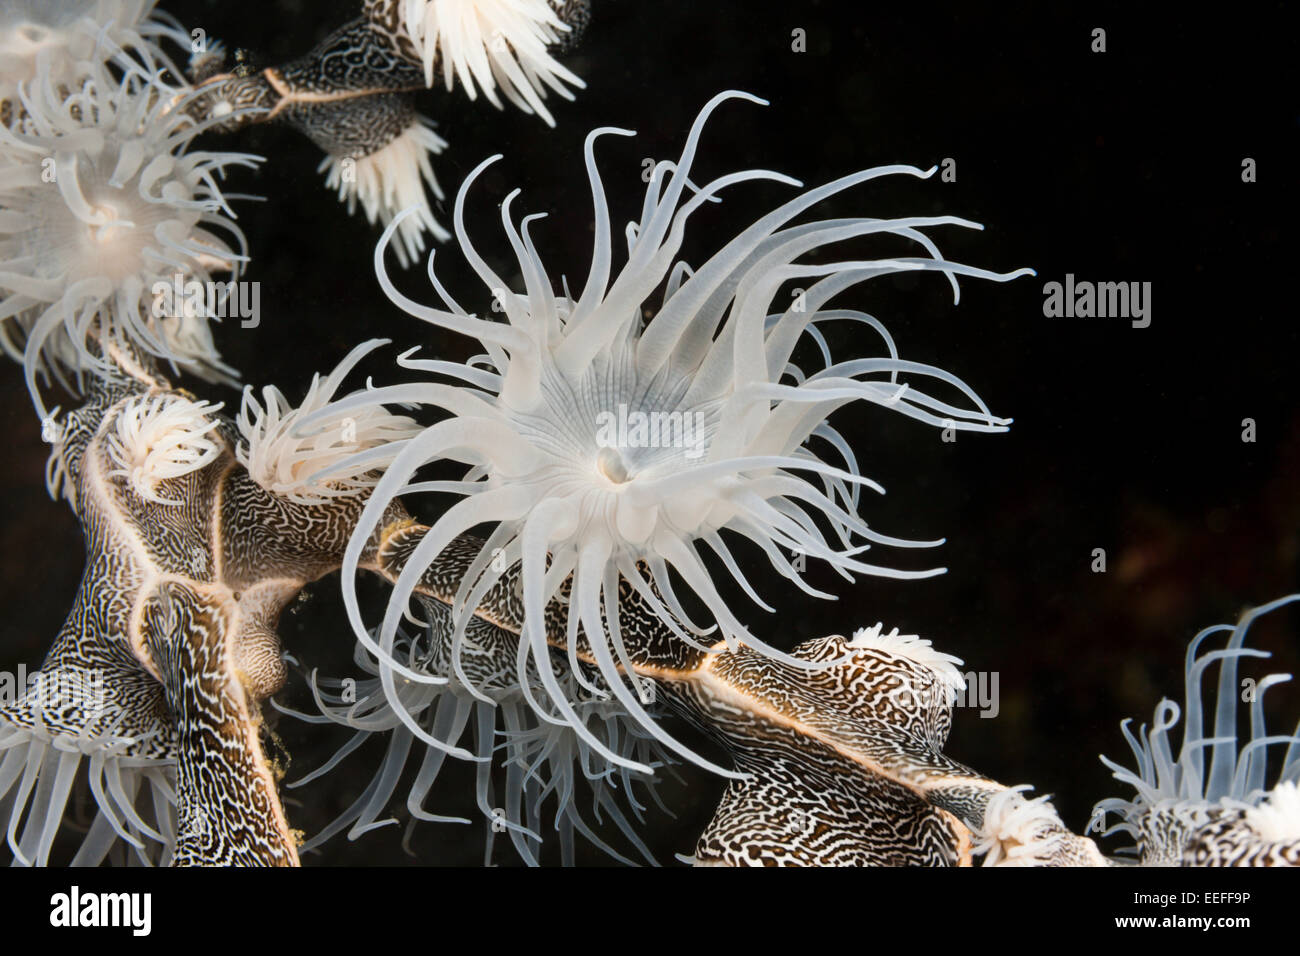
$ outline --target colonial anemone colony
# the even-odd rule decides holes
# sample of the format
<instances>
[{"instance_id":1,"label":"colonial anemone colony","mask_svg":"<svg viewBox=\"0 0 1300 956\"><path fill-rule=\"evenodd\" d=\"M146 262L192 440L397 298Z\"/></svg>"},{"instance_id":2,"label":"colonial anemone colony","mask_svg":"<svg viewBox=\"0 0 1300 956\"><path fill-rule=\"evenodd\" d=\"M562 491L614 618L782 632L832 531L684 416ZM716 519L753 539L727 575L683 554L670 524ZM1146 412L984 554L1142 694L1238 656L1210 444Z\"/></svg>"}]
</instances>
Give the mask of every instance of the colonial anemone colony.
<instances>
[{"instance_id":1,"label":"colonial anemone colony","mask_svg":"<svg viewBox=\"0 0 1300 956\"><path fill-rule=\"evenodd\" d=\"M543 264L541 216L514 214L518 190L502 197L500 223L520 278L512 283L471 240L487 230L467 214L467 197L497 156L474 167L456 194L449 230L433 215L434 157L450 147L415 106L427 86L513 104L553 125L544 90L568 97L584 83L560 61L586 27L590 4L573 0L366 0L356 16L299 59L259 71L192 37L150 3L67 2L41 7L11 4L0 24L0 237L3 345L20 362L52 447L47 480L82 521L90 557L71 611L31 688L0 706L0 820L16 864L56 863L82 787L96 812L71 852L74 863L289 865L344 830L352 840L402 818L443 827L471 822L441 810L451 762L475 766L474 801L489 837L502 832L523 862L573 861L579 837L620 861L658 863L639 826L666 769L687 760L727 779L722 800L689 859L698 864L1108 865L1093 840L1070 832L1049 802L980 775L943 754L961 681L956 658L882 623L785 647L759 638L735 596L774 611L753 569L760 563L811 599L839 596L808 583L795 559L820 561L843 577L921 578L944 569L903 570L867 552L940 545L893 536L842 422L844 409L866 402L928 428L997 433L1009 427L958 374L904 358L884 322L861 308L877 278L934 272L959 293L959 279L1013 280L1031 270L994 271L946 259L937 238L977 224L952 216L816 218L826 200L863 204L892 181L934 173L904 164L857 171L812 187L767 169L714 173L723 150L705 127L727 102L764 103L748 93L723 92L703 106L675 160L653 163L640 208L625 226L607 198L596 156L602 139L631 131L599 127L582 149L593 210L544 227L593 232L585 283L576 291ZM385 228L373 258L378 285L398 310L482 349L465 363L423 353L414 325L395 384L346 390L348 375L385 341L360 342L296 404L274 385L246 389L233 418L214 392L239 374L219 357L213 308L160 305L158 289L239 277L251 255L219 175L260 159L220 149L220 137L283 119L321 147L327 186ZM1099 803L1095 824L1116 812L1142 863L1297 863L1300 741L1265 731L1259 702L1239 747L1234 686L1250 615L1217 652L1189 649L1184 748L1176 759L1167 745L1179 708L1163 702L1151 733L1128 734L1140 767L1115 773L1137 795ZM305 836L293 828L265 719L267 704L312 723L346 725L354 734L329 761L289 786L329 787L369 739L384 738L383 758L359 797L332 824ZM351 643L359 676L307 677L318 712L299 712L278 699L298 661L276 632L283 608L337 570L348 621L321 639ZM715 203L755 180L791 189L790 196L693 266L679 256ZM484 287L463 307L426 263L437 306L410 299L388 267L421 259L427 239L451 241ZM1212 739L1202 734L1201 674L1222 661ZM62 416L46 399L58 387L80 405ZM687 726L714 746L711 759L681 738ZM203 399L173 382L178 375L210 383ZM363 576L387 589L381 605L364 599ZM1279 773L1269 774L1268 747L1286 745ZM169 55L188 49L188 73Z\"/></svg>"}]
</instances>

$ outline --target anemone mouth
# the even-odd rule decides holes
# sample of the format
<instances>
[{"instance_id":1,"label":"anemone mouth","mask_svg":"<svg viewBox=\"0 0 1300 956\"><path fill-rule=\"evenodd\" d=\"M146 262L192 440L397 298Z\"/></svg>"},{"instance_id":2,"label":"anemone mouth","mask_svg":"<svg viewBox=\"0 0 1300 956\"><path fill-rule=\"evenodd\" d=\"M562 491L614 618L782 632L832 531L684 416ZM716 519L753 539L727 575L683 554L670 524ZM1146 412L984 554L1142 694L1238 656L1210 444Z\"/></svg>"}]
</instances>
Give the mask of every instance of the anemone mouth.
<instances>
[{"instance_id":1,"label":"anemone mouth","mask_svg":"<svg viewBox=\"0 0 1300 956\"><path fill-rule=\"evenodd\" d=\"M1249 629L1256 619L1300 600L1300 594L1292 594L1246 612L1235 625L1219 625L1200 631L1188 645L1185 664L1183 706L1164 698L1156 708L1150 730L1145 723L1135 735L1126 719L1120 727L1137 763L1133 770L1103 756L1115 779L1133 788L1132 798L1109 798L1096 804L1087 831L1099 830L1103 836L1119 832L1135 837L1137 844L1119 851L1165 861L1181 860L1182 847L1172 844L1227 809L1259 809L1268 794L1269 749L1286 745L1273 787L1294 785L1300 778L1300 725L1290 734L1271 734L1265 725L1264 698L1268 688L1292 680L1289 674L1270 674L1254 684L1249 704L1249 735L1243 742L1238 732L1239 666L1244 658L1268 658L1270 653L1245 647ZM1217 663L1219 673L1213 701L1206 701L1201 684L1207 671ZM1228 635L1224 647L1200 652L1206 639L1218 634ZM1170 733L1182 722L1182 740L1176 755ZM1207 710L1213 712L1213 726L1207 730L1203 720ZM1106 828L1106 814L1117 814L1117 822ZM1164 826L1152 823L1157 817L1164 821Z\"/></svg>"},{"instance_id":2,"label":"anemone mouth","mask_svg":"<svg viewBox=\"0 0 1300 956\"><path fill-rule=\"evenodd\" d=\"M170 220L166 210L135 201L109 185L118 156L106 150L97 157L73 154L63 159L76 165L70 172L82 189L76 205L57 205L53 196L43 197L47 204L41 207L35 199L25 205L34 227L16 237L19 257L33 261L35 275L45 282L53 293L84 283L107 279L106 289L115 289L134 280L138 282L160 277L155 231ZM186 214L179 222L188 234L199 225L200 213ZM38 222L35 218L43 212L47 214Z\"/></svg>"},{"instance_id":3,"label":"anemone mouth","mask_svg":"<svg viewBox=\"0 0 1300 956\"><path fill-rule=\"evenodd\" d=\"M69 57L84 56L94 45L94 31L88 31L82 26L95 4L83 0L42 2L17 0L0 13L0 78L15 85L34 76L35 57L43 51L62 53Z\"/></svg>"},{"instance_id":4,"label":"anemone mouth","mask_svg":"<svg viewBox=\"0 0 1300 956\"><path fill-rule=\"evenodd\" d=\"M627 483L632 476L632 470L618 449L614 447L607 446L600 449L596 457L596 470L609 482L614 485L621 485Z\"/></svg>"},{"instance_id":5,"label":"anemone mouth","mask_svg":"<svg viewBox=\"0 0 1300 956\"><path fill-rule=\"evenodd\" d=\"M694 649L742 644L804 669L825 666L795 659L759 641L722 598L703 559L712 554L757 605L771 611L740 568L728 540L754 544L780 576L812 596L831 597L808 584L795 566L799 554L824 561L849 581L857 573L917 579L943 570L902 571L861 559L868 547L930 547L940 542L903 540L876 532L857 514L861 488L884 490L860 474L853 450L826 417L854 400L876 404L927 425L983 432L1005 431L1009 420L994 416L965 381L941 369L902 359L883 322L864 312L827 306L831 299L874 278L911 271L938 272L957 291L958 275L1005 282L1032 270L997 273L946 260L927 231L976 224L950 216L796 222L802 214L830 196L883 177L932 175L909 166L878 167L807 190L763 216L696 269L676 259L689 219L730 186L760 179L801 186L781 173L748 169L698 185L690 180L709 114L729 98L763 103L748 94L728 92L708 102L693 125L679 160L659 163L649 180L639 218L626 228L627 259L614 275L614 232L594 153L597 138L624 130L597 129L583 148L595 211L595 242L587 283L577 298L556 292L529 233L534 215L516 225L511 209L517 190L501 204L501 221L523 277L523 291L513 291L476 252L465 226L466 193L491 159L472 172L458 192L452 224L462 252L490 292L505 321L484 320L461 307L428 271L445 308L426 307L400 294L386 273L382 257L401 220L391 223L376 251L376 270L389 299L419 320L480 340L487 353L465 365L403 356L400 366L435 377L339 401L332 414L393 402L435 406L450 415L403 444L368 501L344 560L345 603L359 641L379 658L381 678L428 681L391 655L396 629L421 575L449 543L481 523L495 529L461 582L453 603L457 644L478 601L514 566L522 568L522 668L536 665L548 703L603 759L645 770L586 732L549 665L549 642L589 634L595 669L621 705L667 748L723 774L668 736L644 710L629 682L640 649L619 620L620 580L656 610L654 626ZM353 583L362 549L391 501L426 488L460 498L429 530L398 577L375 640L362 619ZM624 439L601 443L599 418L617 414L629 411L704 414L698 456L681 447L644 448ZM819 327L830 322L859 322L881 343L876 355L835 362ZM899 243L902 254L891 258L810 263L807 254L866 235ZM418 468L437 460L463 462L468 469L463 480L422 485L412 479ZM711 620L697 625L674 590L674 578L701 600ZM547 634L545 608L557 596L567 613L568 636ZM791 359L799 342L811 342L825 360L822 368L805 370ZM788 301L780 292L794 282L807 288ZM939 382L951 395L931 395L926 383Z\"/></svg>"},{"instance_id":6,"label":"anemone mouth","mask_svg":"<svg viewBox=\"0 0 1300 956\"><path fill-rule=\"evenodd\" d=\"M40 50L65 46L67 42L59 31L46 24L26 21L4 30L0 35L0 56L25 57L34 57Z\"/></svg>"}]
</instances>

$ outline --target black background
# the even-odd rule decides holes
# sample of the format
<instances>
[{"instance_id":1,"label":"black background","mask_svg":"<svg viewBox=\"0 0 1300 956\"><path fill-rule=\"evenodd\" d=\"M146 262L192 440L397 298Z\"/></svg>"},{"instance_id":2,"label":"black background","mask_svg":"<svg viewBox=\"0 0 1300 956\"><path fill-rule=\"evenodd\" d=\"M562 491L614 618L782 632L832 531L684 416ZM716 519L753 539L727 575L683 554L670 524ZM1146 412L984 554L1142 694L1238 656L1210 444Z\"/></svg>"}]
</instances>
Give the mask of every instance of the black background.
<instances>
[{"instance_id":1,"label":"black background","mask_svg":"<svg viewBox=\"0 0 1300 956\"><path fill-rule=\"evenodd\" d=\"M849 407L833 420L857 448L863 471L890 492L862 508L874 528L900 536L949 539L935 555L888 555L902 567L947 566L946 576L917 582L864 579L851 585L814 567L811 578L841 598L819 603L776 581L762 586L778 615L742 610L757 634L783 646L880 621L926 637L976 670L999 672L1001 713L989 721L959 709L948 752L989 776L1052 794L1068 825L1081 830L1096 799L1121 793L1096 755L1128 758L1117 724L1126 715L1147 721L1162 694L1181 699L1183 649L1194 631L1298 587L1300 398L1294 383L1298 338L1293 292L1297 117L1293 32L1283 24L1283 4L1238 4L1212 18L1090 4L1080 9L711 0L707 3L598 1L585 43L565 61L589 84L572 104L549 98L558 126L438 89L423 98L450 147L435 163L450 200L464 175L490 153L505 153L470 195L469 216L477 247L505 277L515 272L495 204L516 185L525 191L514 210L551 214L532 230L552 276L582 282L590 255L591 211L580 146L588 129L605 124L637 129L637 139L603 139L598 156L619 226L639 211L642 159L675 157L697 110L718 90L737 87L771 99L771 106L726 105L707 126L696 181L747 167L771 167L812 185L873 164L957 162L957 182L892 180L857 188L818 208L819 217L956 214L986 224L984 233L936 232L950 259L1002 270L1031 265L1039 276L1002 285L966 280L958 307L937 276L871 283L838 300L883 319L905 358L941 365L972 384L995 412L1016 419L1009 434L939 441L938 432L883 410ZM312 145L287 128L258 128L212 145L266 154L261 172L231 178L232 190L264 194L269 202L237 206L255 258L246 278L262 282L262 326L219 328L217 344L250 384L274 383L296 401L315 372L329 370L357 341L377 335L460 360L477 350L390 307L372 277L371 252L378 234L327 194ZM42 492L45 448L15 365L0 373L10 460L0 472L0 667L38 663L66 612L80 574L82 542L74 517ZM268 66L291 58L355 14L354 2L172 0L163 8ZM480 863L482 828L424 825L404 855L399 826L330 844L308 864ZM1083 280L1152 282L1153 325L1135 330L1123 320L1044 319L1043 284L1070 272ZM308 666L340 674L352 653L335 578L325 579L280 624L286 647ZM676 818L652 810L642 830L662 862L689 851L716 804L721 782L686 769L662 791ZM783 186L743 185L694 218L682 256L696 263L790 193ZM371 745L326 779L286 795L291 824L312 834L361 792L381 753ZM293 758L289 779L318 765L348 733L280 719L276 728ZM1293 671L1300 662L1300 614L1284 611L1261 623L1252 643L1276 652L1267 669ZM440 254L440 275L467 308L486 308L489 298L453 247ZM473 815L471 768L453 766L439 783L436 812ZM1300 717L1300 687L1272 691L1274 731ZM363 367L379 381L396 381L391 347ZM235 409L237 392L186 383ZM853 329L833 330L836 355L851 354ZM1107 29L1107 53L1090 53L1093 28ZM1242 158L1258 161L1258 183L1241 182ZM417 269L403 287L433 302ZM1108 572L1091 572L1092 549L1106 549ZM1258 441L1242 443L1242 419L1256 420ZM806 30L807 52L792 52L792 30ZM300 680L282 699L306 704ZM516 863L512 849L498 846L496 862Z\"/></svg>"}]
</instances>

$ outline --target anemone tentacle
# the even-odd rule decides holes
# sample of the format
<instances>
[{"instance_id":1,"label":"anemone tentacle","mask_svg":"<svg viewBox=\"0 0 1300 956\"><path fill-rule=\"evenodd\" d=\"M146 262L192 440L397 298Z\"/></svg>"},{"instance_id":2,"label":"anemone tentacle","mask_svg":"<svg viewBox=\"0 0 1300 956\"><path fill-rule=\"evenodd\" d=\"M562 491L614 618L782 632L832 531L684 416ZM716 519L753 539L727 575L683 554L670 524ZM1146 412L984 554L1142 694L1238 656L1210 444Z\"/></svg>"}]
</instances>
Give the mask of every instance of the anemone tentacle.
<instances>
[{"instance_id":1,"label":"anemone tentacle","mask_svg":"<svg viewBox=\"0 0 1300 956\"><path fill-rule=\"evenodd\" d=\"M152 731L142 711L121 706L130 699L127 682L108 690L103 673L95 675L87 668L46 667L39 688L0 712L0 820L16 865L47 866L57 836L64 827L71 797L77 786L88 787L97 809L71 864L94 866L126 845L137 860L147 865L167 865L174 850L176 831L176 784L172 744ZM77 687L84 694L78 698L51 687ZM95 687L103 693L96 701L84 692Z\"/></svg>"},{"instance_id":2,"label":"anemone tentacle","mask_svg":"<svg viewBox=\"0 0 1300 956\"><path fill-rule=\"evenodd\" d=\"M425 183L439 201L444 197L432 167L430 157L443 151L448 144L433 131L433 122L416 115L405 131L375 152L359 157L326 155L317 170L326 173L326 187L336 190L340 200L346 202L349 213L353 213L359 199L369 223L382 221L386 227L399 212L414 207L418 212L404 218L399 229L401 240L394 248L403 265L418 259L425 246L422 234L429 232L437 242L445 240L451 236L434 217L425 195Z\"/></svg>"},{"instance_id":3,"label":"anemone tentacle","mask_svg":"<svg viewBox=\"0 0 1300 956\"><path fill-rule=\"evenodd\" d=\"M212 282L213 272L227 272L232 283L238 280L246 257L245 240L216 181L230 167L256 165L257 156L192 149L194 139L204 128L183 110L184 90L168 85L158 66L152 72L139 64L115 77L103 66L92 68L82 85L70 90L56 88L47 75L18 89L28 119L21 132L0 128L0 203L6 211L0 227L0 345L24 362L29 388L40 415L46 416L36 378L55 378L79 392L85 373L104 374L107 364L90 345L94 341L128 343L175 366L211 380L232 380L235 372L220 360L208 324L225 315L234 284Z\"/></svg>"},{"instance_id":4,"label":"anemone tentacle","mask_svg":"<svg viewBox=\"0 0 1300 956\"><path fill-rule=\"evenodd\" d=\"M405 440L419 431L415 422L381 407L369 407L353 416L343 413L317 422L307 435L299 427L303 420L331 402L347 374L369 353L388 341L374 338L355 347L328 376L315 375L302 402L294 407L275 386L265 386L260 403L250 385L245 388L237 425L244 440L236 447L236 457L257 483L270 492L301 505L324 504L329 498L357 495L375 484L375 471L384 467ZM379 453L363 460L358 468L358 452L377 448ZM337 468L343 460L349 463L348 473L339 473ZM327 481L310 481L320 473L328 473Z\"/></svg>"},{"instance_id":5,"label":"anemone tentacle","mask_svg":"<svg viewBox=\"0 0 1300 956\"><path fill-rule=\"evenodd\" d=\"M423 71L426 86L433 87L440 77L447 90L459 84L470 99L476 99L479 91L497 108L503 107L496 91L526 113L534 113L552 127L556 122L543 101L548 88L567 100L574 97L566 85L579 89L586 88L583 80L556 60L553 54L572 44L572 37L581 32L589 15L588 0L367 0L366 11L370 20L400 29L399 36Z\"/></svg>"},{"instance_id":6,"label":"anemone tentacle","mask_svg":"<svg viewBox=\"0 0 1300 956\"><path fill-rule=\"evenodd\" d=\"M132 59L158 63L179 76L179 72L161 47L164 40L189 48L190 38L169 15L155 9L158 0L7 0L0 12L0 125L20 129L30 119L22 103L21 89L44 77L56 88L78 88L100 66L111 61L120 64Z\"/></svg>"},{"instance_id":7,"label":"anemone tentacle","mask_svg":"<svg viewBox=\"0 0 1300 956\"><path fill-rule=\"evenodd\" d=\"M1133 837L1134 845L1121 850L1150 865L1177 864L1194 857L1198 865L1228 865L1259 854L1261 843L1277 842L1251 834L1252 821L1272 836L1287 830L1275 824L1295 808L1290 790L1300 779L1300 725L1290 734L1269 734L1264 717L1264 694L1270 687L1292 680L1290 674L1271 674L1255 682L1248 697L1243 695L1238 666L1243 658L1268 658L1271 654L1244 646L1250 627L1259 617L1300 601L1300 594L1292 594L1245 612L1236 625L1209 626L1194 637L1186 651L1183 707L1166 697L1157 705L1150 731L1144 723L1135 735L1127 718L1120 727L1138 765L1132 770L1104 756L1100 758L1118 781L1133 788L1132 797L1104 799L1096 804L1090 826L1106 835L1121 832ZM1217 663L1218 679L1212 704L1214 719L1208 735L1203 721L1207 702L1202 690L1204 674ZM1293 832L1277 852L1300 864L1300 834ZM1249 700L1250 732L1244 742L1237 728L1239 700ZM1269 749L1285 745L1272 784L1268 784ZM1208 637L1228 634L1224 648L1200 653ZM1176 756L1170 734L1182 720L1182 741ZM1115 814L1119 819L1106 828L1106 815Z\"/></svg>"},{"instance_id":8,"label":"anemone tentacle","mask_svg":"<svg viewBox=\"0 0 1300 956\"><path fill-rule=\"evenodd\" d=\"M311 686L320 717L278 708L308 721L333 721L357 731L323 766L288 786L301 787L328 773L372 735L389 733L385 758L361 795L343 814L304 843L303 852L312 850L345 829L350 841L398 820L382 816L396 793L404 770L420 758L404 804L413 829L417 822L469 824L470 819L435 814L426 807L448 755L477 761L475 801L486 825L485 862L491 863L495 833L506 833L524 863L538 866L548 830L558 834L562 863L573 863L577 835L622 864L635 862L600 837L580 806L589 799L597 823L608 817L645 862L656 863L634 826L646 808L635 796L639 788L658 804L656 776L641 777L601 759L567 724L542 721L528 704L513 675L518 637L480 617L467 627L473 650L466 665L487 701L471 696L450 672L450 611L445 605L426 599L421 604L431 623L418 642L404 638L396 649L409 666L448 678L444 685L403 684L395 702L386 695L380 679L321 680L312 675ZM571 673L566 679L581 717L610 749L657 769L669 763L666 753L607 695L585 696ZM419 743L398 714L399 708L426 728L429 736L445 744L413 751ZM354 660L367 675L380 673L375 659L358 644ZM504 791L496 790L491 768L504 773ZM462 738L472 741L467 748L456 746Z\"/></svg>"}]
</instances>

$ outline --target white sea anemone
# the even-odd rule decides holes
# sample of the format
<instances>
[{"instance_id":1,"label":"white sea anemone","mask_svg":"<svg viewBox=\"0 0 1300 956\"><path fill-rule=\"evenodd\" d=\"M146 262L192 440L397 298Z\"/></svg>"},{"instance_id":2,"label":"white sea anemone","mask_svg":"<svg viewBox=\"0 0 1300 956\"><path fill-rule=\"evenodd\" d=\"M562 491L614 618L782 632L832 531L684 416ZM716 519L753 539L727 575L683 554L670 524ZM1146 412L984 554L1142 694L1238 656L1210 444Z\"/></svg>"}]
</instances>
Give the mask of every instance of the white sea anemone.
<instances>
[{"instance_id":1,"label":"white sea anemone","mask_svg":"<svg viewBox=\"0 0 1300 956\"><path fill-rule=\"evenodd\" d=\"M424 62L426 85L433 86L436 66L440 62L443 81L449 91L458 80L472 100L480 86L486 98L498 108L502 105L496 94L497 86L514 105L554 126L554 119L542 100L547 86L566 99L574 99L564 83L580 89L586 84L551 55L547 48L571 29L555 14L563 0L399 0L403 25Z\"/></svg>"},{"instance_id":2,"label":"white sea anemone","mask_svg":"<svg viewBox=\"0 0 1300 956\"><path fill-rule=\"evenodd\" d=\"M7 0L0 9L0 101L8 103L10 124L22 122L23 112L16 108L20 87L44 77L57 88L76 88L89 76L91 64L101 64L120 51L140 53L146 58L173 67L158 44L165 36L188 46L189 38L167 15L153 11L158 0Z\"/></svg>"},{"instance_id":3,"label":"white sea anemone","mask_svg":"<svg viewBox=\"0 0 1300 956\"><path fill-rule=\"evenodd\" d=\"M163 505L178 505L184 502L163 497L158 490L159 483L184 476L204 467L220 455L221 445L208 435L220 425L214 414L223 406L192 401L175 394L154 394L133 397L118 411L116 419L107 436L107 453L117 467L109 472L110 476L123 477L142 499Z\"/></svg>"},{"instance_id":4,"label":"white sea anemone","mask_svg":"<svg viewBox=\"0 0 1300 956\"><path fill-rule=\"evenodd\" d=\"M352 415L341 413L317 418L308 434L298 429L306 417L328 406L347 374L370 352L388 341L377 339L360 344L350 352L326 378L315 374L303 401L295 408L274 385L263 388L263 401L259 404L250 385L245 388L237 425L244 439L236 448L236 456L256 482L268 491L302 504L322 504L329 498L356 495L372 487L377 480L372 470L384 467L401 447L399 443L419 433L420 427L411 419L392 414L382 407L365 408ZM313 477L362 451L381 447L388 453L365 463L363 471L346 474L333 473L328 481L312 482Z\"/></svg>"},{"instance_id":5,"label":"white sea anemone","mask_svg":"<svg viewBox=\"0 0 1300 956\"><path fill-rule=\"evenodd\" d=\"M317 169L326 172L326 185L337 191L339 199L346 202L349 214L353 213L359 198L369 223L380 221L387 227L403 210L414 209L414 213L404 217L398 229L400 241L394 248L403 266L418 259L425 247L424 233L429 231L439 243L451 236L434 217L424 189L425 182L438 200L444 197L428 158L441 152L448 144L433 131L431 121L417 115L411 126L384 147L369 155L360 157L327 156Z\"/></svg>"},{"instance_id":6,"label":"white sea anemone","mask_svg":"<svg viewBox=\"0 0 1300 956\"><path fill-rule=\"evenodd\" d=\"M1300 841L1300 784L1295 781L1285 781L1280 783L1257 804L1246 811L1246 823L1262 841L1270 843Z\"/></svg>"},{"instance_id":7,"label":"white sea anemone","mask_svg":"<svg viewBox=\"0 0 1300 956\"><path fill-rule=\"evenodd\" d=\"M822 308L831 297L871 278L911 271L937 271L955 287L958 274L1003 281L1030 271L999 274L947 261L921 229L945 225L979 227L956 217L860 218L787 226L799 213L854 185L891 175L929 176L913 166L891 166L855 173L798 195L745 230L696 271L674 260L689 217L728 185L761 179L800 184L776 173L752 170L723 176L699 188L688 181L706 119L723 100L755 97L730 91L710 100L695 122L679 162L660 162L649 182L639 222L627 227L628 261L611 284L612 228L592 149L605 128L588 136L585 153L595 207L595 248L586 287L577 301L555 291L529 235L530 216L517 231L510 215L514 192L502 203L502 221L526 284L524 293L513 293L471 246L464 218L465 193L486 162L471 174L457 196L453 224L463 252L504 311L506 323L481 319L460 308L429 272L447 310L424 307L399 293L382 267L391 225L375 255L380 281L392 302L433 325L479 339L488 353L466 365L404 358L401 365L450 380L385 388L338 403L337 412L386 401L439 406L451 415L406 444L376 487L344 559L345 601L359 639L380 659L382 680L433 681L392 657L396 629L419 576L458 535L484 522L495 528L464 577L453 606L458 647L472 610L508 568L522 562L523 640L553 707L599 754L623 766L628 762L585 731L549 664L544 609L553 598L567 605L570 642L582 625L605 683L631 715L667 746L703 764L649 718L619 670L632 672L618 613L619 575L637 590L675 636L697 647L710 630L692 623L669 578L670 567L704 603L729 647L744 643L803 668L817 667L763 646L733 612L710 578L698 546L707 545L751 598L765 608L719 532L754 543L780 573L808 593L828 597L803 581L786 554L822 559L851 581L853 572L901 578L927 577L943 570L901 571L859 560L871 543L912 548L941 543L899 540L874 531L857 515L858 484L882 490L859 473L853 451L825 417L854 400L868 401L934 426L996 433L1007 429L964 382L945 370L901 359L882 323L860 311ZM353 580L364 543L395 495L428 488L461 496L424 537L398 579L376 643L362 621ZM888 236L919 247L921 256L808 264L796 260L814 249L862 236ZM832 364L818 325L835 319L863 323L881 336L886 354ZM439 459L471 465L463 480L410 487L416 469ZM790 358L805 333L822 350L827 366L807 375ZM810 285L788 308L774 304L787 281ZM927 394L921 382L942 382L961 405ZM825 462L805 441L821 438L843 464ZM662 302L651 308L651 295L663 286Z\"/></svg>"},{"instance_id":8,"label":"white sea anemone","mask_svg":"<svg viewBox=\"0 0 1300 956\"><path fill-rule=\"evenodd\" d=\"M1028 866L1043 865L1054 858L1063 839L1069 836L1048 796L1026 799L1022 792L1031 789L1027 784L1000 791L989 798L985 812L983 829L977 834L972 850L975 855L984 855L984 866Z\"/></svg>"},{"instance_id":9,"label":"white sea anemone","mask_svg":"<svg viewBox=\"0 0 1300 956\"><path fill-rule=\"evenodd\" d=\"M1097 802L1089 829L1101 829L1107 813L1116 813L1120 820L1102 833L1127 832L1139 845L1119 852L1140 852L1144 862L1179 863L1182 851L1181 840L1222 809L1259 808L1266 798L1267 747L1288 744L1275 782L1286 785L1300 781L1300 726L1292 735L1270 735L1264 723L1264 694L1270 687L1290 680L1292 675L1272 674L1252 684L1252 696L1243 698L1237 663L1245 657L1266 658L1271 654L1243 646L1249 627L1259 616L1300 600L1300 594L1293 594L1246 612L1236 626L1220 625L1202 630L1191 642L1186 653L1184 708L1166 698L1157 705L1150 732L1144 723L1137 735L1132 734L1127 718L1120 727L1138 763L1133 771L1103 756L1114 777L1136 791L1131 799L1113 798ZM1219 674L1212 729L1207 737L1203 724L1205 707L1201 685L1206 670L1217 661ZM1236 728L1239 699L1250 701L1250 737L1242 745ZM1230 633L1224 648L1197 656L1207 636ZM1182 717L1182 742L1175 757L1169 733Z\"/></svg>"},{"instance_id":10,"label":"white sea anemone","mask_svg":"<svg viewBox=\"0 0 1300 956\"><path fill-rule=\"evenodd\" d=\"M189 150L193 140L205 127L192 121L176 103L182 92L167 87L159 74L128 68L119 79L101 67L75 91L57 90L47 76L18 91L28 119L23 132L0 131L0 325L0 341L11 353L21 350L29 387L41 417L46 416L36 383L37 375L79 384L85 371L104 368L104 360L89 345L95 338L128 342L157 357L206 378L227 379L233 371L221 363L205 327L214 310L205 304L194 310L164 304L172 298L159 293L180 285L213 288L217 315L223 314L228 285L210 282L212 271L223 271L238 281L245 243L216 180L228 166L255 164L257 156ZM237 252L218 232L233 238Z\"/></svg>"}]
</instances>

